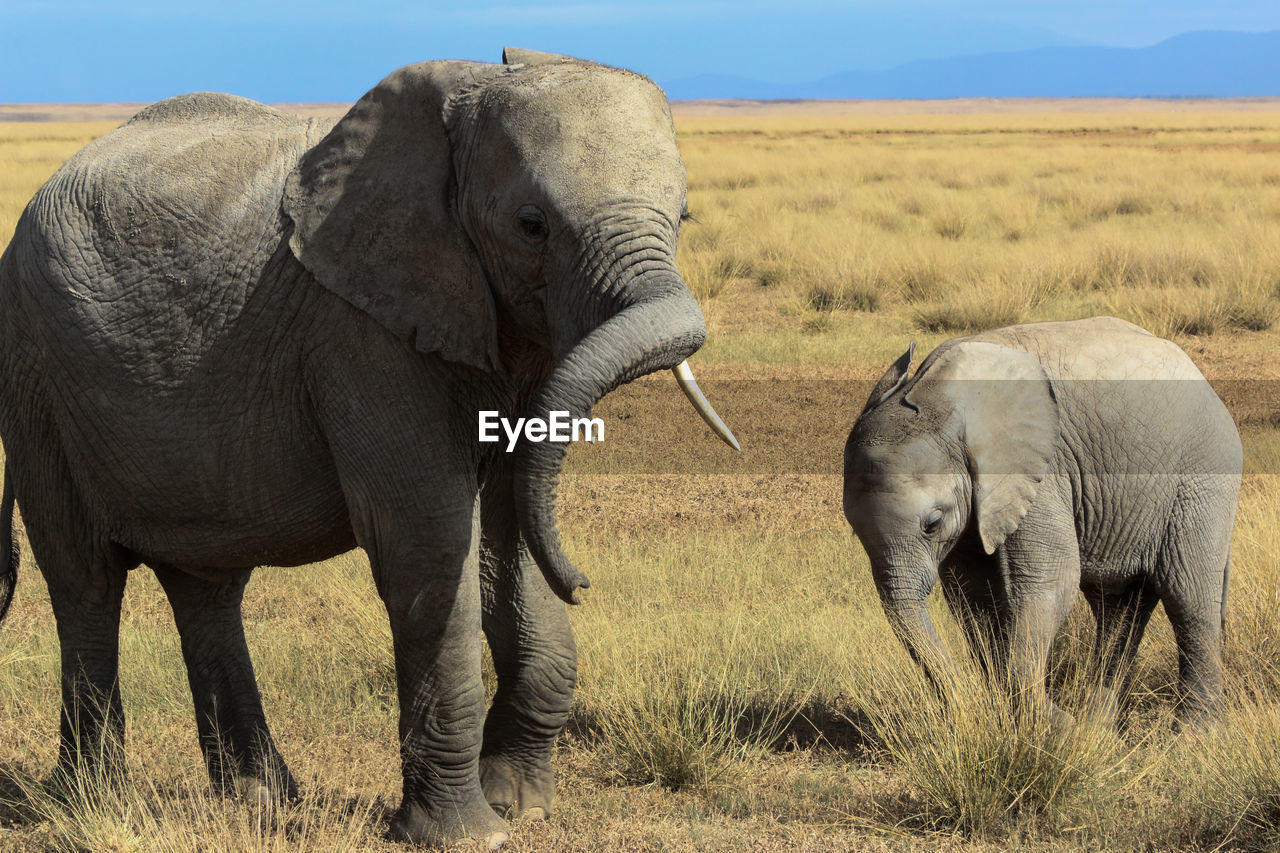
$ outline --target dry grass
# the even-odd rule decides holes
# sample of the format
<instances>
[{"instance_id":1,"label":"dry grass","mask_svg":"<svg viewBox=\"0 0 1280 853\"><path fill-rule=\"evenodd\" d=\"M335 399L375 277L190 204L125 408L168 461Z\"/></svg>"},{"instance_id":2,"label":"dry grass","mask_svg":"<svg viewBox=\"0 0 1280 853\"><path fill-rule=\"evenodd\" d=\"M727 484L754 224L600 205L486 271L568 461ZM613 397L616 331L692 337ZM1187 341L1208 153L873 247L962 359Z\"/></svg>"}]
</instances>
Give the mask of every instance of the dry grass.
<instances>
[{"instance_id":1,"label":"dry grass","mask_svg":"<svg viewBox=\"0 0 1280 853\"><path fill-rule=\"evenodd\" d=\"M1280 563L1280 411L1271 388L1280 377L1280 108L1181 112L1144 103L1130 111L790 116L678 116L696 220L683 233L679 260L709 319L710 343L698 357L707 389L746 446L736 457L703 435L662 376L621 389L601 406L609 441L574 450L562 495L562 522L571 553L594 580L587 604L573 610L582 674L571 725L558 750L560 810L549 823L518 827L512 850L789 849L1275 849L1280 790ZM1250 469L1237 522L1227 662L1230 705L1225 723L1207 733L1174 737L1168 725L1176 662L1167 621L1157 613L1138 661L1134 706L1124 738L1089 720L1062 732L1031 727L983 690L941 707L887 630L863 556L839 513L839 448L873 378L915 338L923 351L953 334L1016 321L1076 317L1105 311L1124 316L1181 342L1222 387L1245 432ZM245 599L249 638L273 729L305 792L300 803L267 812L213 795L205 782L175 629L158 584L144 568L128 588L121 648L131 776L57 798L40 786L56 747L57 644L46 592L27 552L13 612L0 630L0 850L377 850L399 787L389 629L360 554L309 568L258 571ZM0 241L7 238L26 199L60 161L109 125L0 124ZM1055 696L1071 711L1088 711L1088 695L1076 670L1093 630L1086 608L1076 608L1056 652ZM937 623L958 652L955 628L935 601Z\"/></svg>"},{"instance_id":2,"label":"dry grass","mask_svg":"<svg viewBox=\"0 0 1280 853\"><path fill-rule=\"evenodd\" d=\"M1243 113L952 115L855 115L734 118L689 116L679 123L691 178L690 207L699 221L687 228L684 256L691 267L713 265L725 272L715 295L731 297L754 284L765 287L813 315L795 320L797 330L839 333L841 323L823 314L864 310L901 316L919 330L953 333L1023 320L1054 319L1108 312L1139 322L1161 334L1205 335L1220 330L1267 330L1276 322L1280 281L1280 111ZM742 362L741 348L713 324L707 357ZM831 350L797 345L794 361L821 363L836 360Z\"/></svg>"},{"instance_id":3,"label":"dry grass","mask_svg":"<svg viewBox=\"0 0 1280 853\"><path fill-rule=\"evenodd\" d=\"M908 815L908 821L923 827L959 832L972 837L996 837L1025 825L1086 837L1107 822L1107 810L1115 805L1124 786L1133 783L1143 771L1142 744L1125 744L1107 720L1084 712L1075 724L1057 727L1013 712L1004 694L987 689L980 671L967 657L959 665L967 680L959 682L944 704L931 686L913 672L896 672L892 681L884 682L884 674L860 668L849 675L862 686L862 703L888 758L917 792L917 813ZM1078 688L1066 703L1088 709L1087 691Z\"/></svg>"}]
</instances>

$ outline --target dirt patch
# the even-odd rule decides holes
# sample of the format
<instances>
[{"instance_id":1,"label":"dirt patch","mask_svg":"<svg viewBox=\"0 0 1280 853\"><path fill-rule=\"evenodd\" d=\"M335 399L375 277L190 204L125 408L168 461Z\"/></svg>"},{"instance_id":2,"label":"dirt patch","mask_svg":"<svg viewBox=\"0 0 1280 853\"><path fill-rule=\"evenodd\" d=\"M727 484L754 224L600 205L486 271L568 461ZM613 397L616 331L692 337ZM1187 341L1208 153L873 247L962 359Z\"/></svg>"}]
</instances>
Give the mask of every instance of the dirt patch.
<instances>
[{"instance_id":1,"label":"dirt patch","mask_svg":"<svg viewBox=\"0 0 1280 853\"><path fill-rule=\"evenodd\" d=\"M710 525L741 525L759 529L800 529L844 527L841 499L844 442L873 385L869 370L864 378L822 378L819 368L790 367L755 371L754 379L740 366L711 367L700 371L700 385L741 442L741 453L726 447L704 426L666 374L652 376L618 389L603 400L593 412L606 423L606 441L593 445L579 444L572 447L560 496L561 518L568 527L606 524L628 529ZM1280 426L1280 376L1261 333L1251 345L1245 334L1196 344L1184 342L1236 419L1246 444L1269 441Z\"/></svg>"}]
</instances>

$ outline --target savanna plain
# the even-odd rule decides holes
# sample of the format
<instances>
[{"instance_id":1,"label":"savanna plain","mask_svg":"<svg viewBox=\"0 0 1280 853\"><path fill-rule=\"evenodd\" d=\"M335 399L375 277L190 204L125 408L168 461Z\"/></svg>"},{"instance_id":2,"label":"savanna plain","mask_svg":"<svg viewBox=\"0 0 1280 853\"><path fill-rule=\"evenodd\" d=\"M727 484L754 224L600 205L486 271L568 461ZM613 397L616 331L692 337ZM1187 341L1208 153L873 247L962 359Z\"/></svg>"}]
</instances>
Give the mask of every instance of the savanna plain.
<instances>
[{"instance_id":1,"label":"savanna plain","mask_svg":"<svg viewBox=\"0 0 1280 853\"><path fill-rule=\"evenodd\" d=\"M558 810L550 821L517 825L510 850L1277 849L1280 832L1280 102L1024 102L676 107L693 217L681 236L679 262L708 319L709 342L693 361L706 391L743 443L740 455L720 446L682 402L668 376L649 377L615 392L598 407L607 440L574 448L560 494L561 531L594 586L574 612L581 674L572 721L557 750ZM887 628L864 556L840 513L841 447L874 379L914 340L921 355L945 338L1003 324L1109 314L1132 320L1186 348L1231 408L1246 444L1246 474L1235 531L1226 649L1228 708L1216 728L1175 734L1171 727L1176 661L1169 625L1158 610L1142 648L1122 729L1090 712L1092 617L1081 600L1053 651L1052 692L1079 722L1053 731L1013 717L999 697L977 688L942 708ZM397 850L381 838L399 786L390 631L361 553L305 568L258 570L245 597L246 626L269 720L305 792L298 802L268 808L214 796L205 777L176 631L162 591L145 567L129 578L121 643L129 777L55 797L41 786L57 752L58 646L47 594L26 550L14 605L0 632L0 850ZM0 241L7 240L28 197L63 160L116 122L0 122ZM934 615L962 667L964 646L939 600Z\"/></svg>"}]
</instances>

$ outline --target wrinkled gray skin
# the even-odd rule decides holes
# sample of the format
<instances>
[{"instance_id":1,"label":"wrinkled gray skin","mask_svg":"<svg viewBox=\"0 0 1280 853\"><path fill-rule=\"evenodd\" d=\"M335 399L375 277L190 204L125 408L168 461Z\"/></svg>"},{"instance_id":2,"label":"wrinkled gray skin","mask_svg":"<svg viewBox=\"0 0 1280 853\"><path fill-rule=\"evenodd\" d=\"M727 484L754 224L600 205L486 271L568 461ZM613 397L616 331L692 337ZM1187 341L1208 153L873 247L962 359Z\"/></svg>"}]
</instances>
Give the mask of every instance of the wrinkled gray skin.
<instances>
[{"instance_id":1,"label":"wrinkled gray skin","mask_svg":"<svg viewBox=\"0 0 1280 853\"><path fill-rule=\"evenodd\" d=\"M936 682L944 685L953 671L927 613L925 600L937 580L980 660L1005 677L1020 708L1064 718L1045 695L1046 655L1080 588L1097 616L1097 646L1103 702L1112 709L1155 603L1163 602L1176 636L1181 690L1179 722L1196 722L1216 715L1223 692L1220 646L1226 603L1229 550L1242 466L1241 442L1230 415L1189 358L1175 345L1115 318L1014 326L944 343L909 378L910 350L890 368L875 387L845 446L844 513L868 553L879 594L893 630ZM984 656L983 638L994 638L995 661Z\"/></svg>"},{"instance_id":2,"label":"wrinkled gray skin","mask_svg":"<svg viewBox=\"0 0 1280 853\"><path fill-rule=\"evenodd\" d=\"M266 724L243 634L239 603L253 566L305 564L360 546L367 550L392 626L400 710L404 798L391 827L396 837L438 845L466 836L500 843L507 825L499 813L545 817L555 794L549 753L567 718L576 675L576 653L564 604L586 581L565 557L556 534L554 496L565 445L523 443L514 455L477 441L477 411L491 409L510 417L564 410L583 417L606 392L640 375L677 365L704 342L704 319L673 263L687 187L665 96L641 75L558 57L517 51L521 63L426 62L393 72L331 129L231 95L195 94L158 103L76 155L34 196L0 265L0 429L7 452L6 497L15 496L50 591L62 653L61 768L72 772L113 753L124 730L116 670L118 622L126 572L144 561L154 569L173 606L198 718L200 743L216 785L255 796L290 795L296 789ZM486 716L479 638L483 628L497 668L499 690Z\"/></svg>"}]
</instances>

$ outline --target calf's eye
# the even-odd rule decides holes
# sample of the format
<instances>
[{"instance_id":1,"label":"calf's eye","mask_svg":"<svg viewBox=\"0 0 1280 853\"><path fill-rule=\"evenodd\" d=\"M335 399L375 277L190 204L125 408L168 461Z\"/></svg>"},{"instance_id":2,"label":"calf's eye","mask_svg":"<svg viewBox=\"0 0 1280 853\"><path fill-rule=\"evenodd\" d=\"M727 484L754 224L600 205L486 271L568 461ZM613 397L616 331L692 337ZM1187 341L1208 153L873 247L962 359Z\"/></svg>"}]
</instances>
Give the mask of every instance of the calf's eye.
<instances>
[{"instance_id":1,"label":"calf's eye","mask_svg":"<svg viewBox=\"0 0 1280 853\"><path fill-rule=\"evenodd\" d=\"M942 508L935 508L922 518L921 523L922 531L927 535L933 535L941 528L944 515Z\"/></svg>"}]
</instances>

